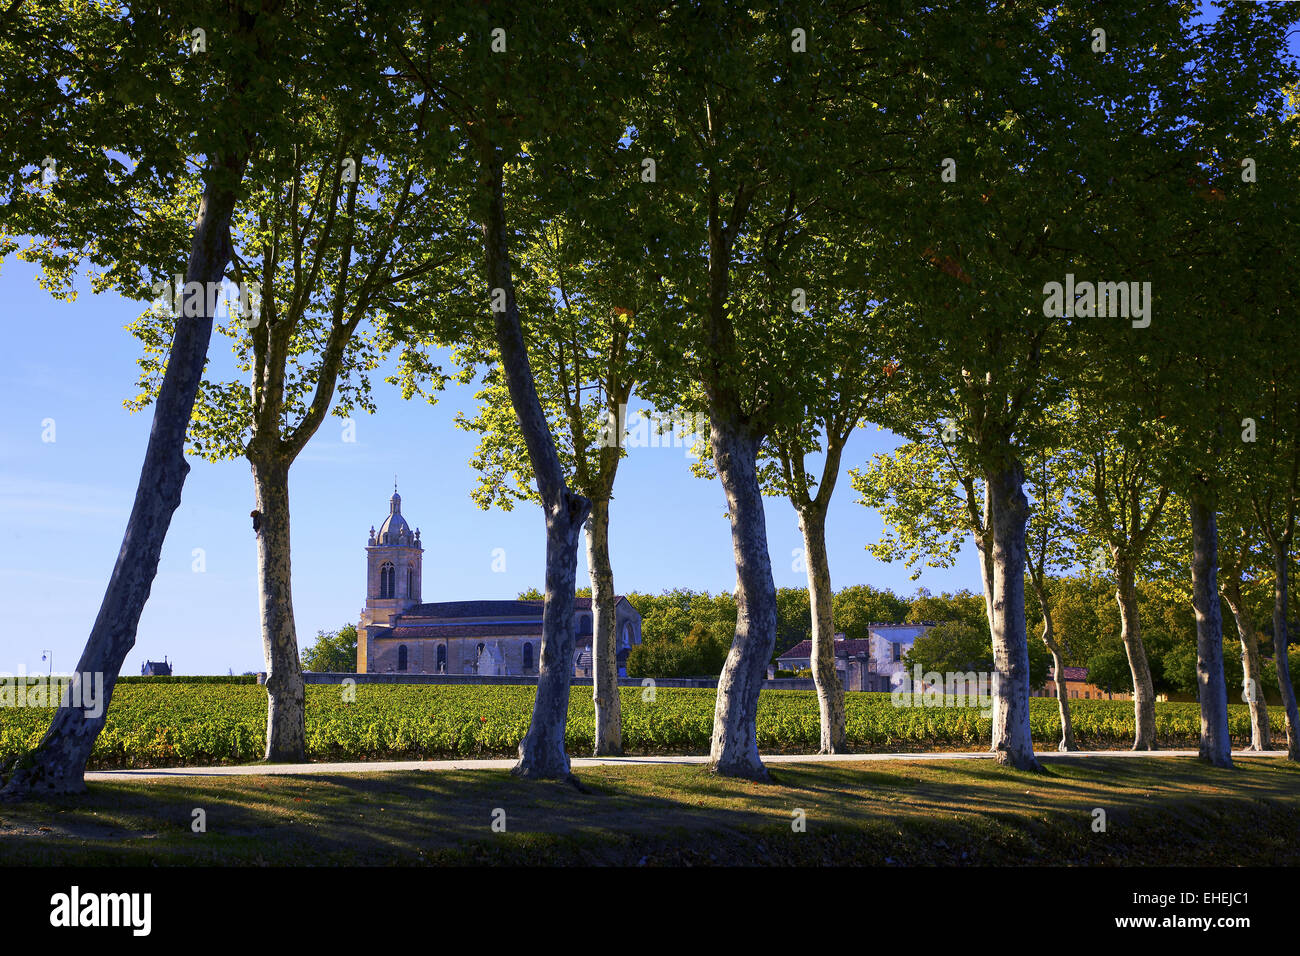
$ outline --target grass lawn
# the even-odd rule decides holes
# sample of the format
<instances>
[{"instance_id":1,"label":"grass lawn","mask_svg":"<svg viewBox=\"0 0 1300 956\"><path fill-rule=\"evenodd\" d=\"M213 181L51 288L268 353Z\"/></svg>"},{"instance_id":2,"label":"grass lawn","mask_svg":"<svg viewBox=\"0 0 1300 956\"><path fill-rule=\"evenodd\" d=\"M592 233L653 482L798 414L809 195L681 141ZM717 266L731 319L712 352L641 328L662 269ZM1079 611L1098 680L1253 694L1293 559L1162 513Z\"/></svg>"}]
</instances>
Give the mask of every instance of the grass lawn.
<instances>
[{"instance_id":1,"label":"grass lawn","mask_svg":"<svg viewBox=\"0 0 1300 956\"><path fill-rule=\"evenodd\" d=\"M1292 865L1300 863L1300 767L1282 760L1238 757L1235 771L1216 770L1193 759L1045 761L1046 774L1023 774L986 761L802 764L776 766L774 785L713 778L699 765L597 767L580 772L587 794L565 784L520 781L504 771L479 770L292 777L229 777L91 784L83 797L0 805L0 862L7 865L396 864L865 864L944 865L1005 864ZM191 832L193 809L206 810L206 833ZM1107 810L1107 832L1093 832L1094 809ZM796 807L806 813L806 833L791 829ZM505 811L505 833L491 830L495 808Z\"/></svg>"}]
</instances>

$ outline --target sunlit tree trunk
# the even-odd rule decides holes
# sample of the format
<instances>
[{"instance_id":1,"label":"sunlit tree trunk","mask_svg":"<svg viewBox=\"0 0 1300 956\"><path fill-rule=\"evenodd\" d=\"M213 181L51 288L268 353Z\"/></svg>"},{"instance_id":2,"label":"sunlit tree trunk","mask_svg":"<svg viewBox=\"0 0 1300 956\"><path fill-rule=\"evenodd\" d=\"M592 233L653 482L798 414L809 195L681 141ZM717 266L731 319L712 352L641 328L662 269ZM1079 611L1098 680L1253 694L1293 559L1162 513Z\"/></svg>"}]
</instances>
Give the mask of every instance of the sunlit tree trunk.
<instances>
[{"instance_id":1,"label":"sunlit tree trunk","mask_svg":"<svg viewBox=\"0 0 1300 956\"><path fill-rule=\"evenodd\" d=\"M1029 505L1022 489L1023 470L1017 461L1009 460L1004 466L987 474L986 479L989 492L989 526L993 541L993 648L996 686L992 743L998 762L1026 770L1040 770L1033 750L1029 713L1030 682L1027 635L1024 608L1024 579L1026 563L1025 536Z\"/></svg>"},{"instance_id":2,"label":"sunlit tree trunk","mask_svg":"<svg viewBox=\"0 0 1300 956\"><path fill-rule=\"evenodd\" d=\"M294 620L291 580L291 557L288 464L277 453L252 451L249 456L253 474L258 525L256 532L259 576L259 606L264 655L267 666L268 715L265 760L275 762L305 762L305 694Z\"/></svg>"},{"instance_id":3,"label":"sunlit tree trunk","mask_svg":"<svg viewBox=\"0 0 1300 956\"><path fill-rule=\"evenodd\" d=\"M800 523L803 536L812 620L812 674L818 698L820 735L819 753L841 753L846 751L846 723L844 691L835 664L833 606L833 597L825 534L825 515L816 505L807 505L800 511Z\"/></svg>"},{"instance_id":4,"label":"sunlit tree trunk","mask_svg":"<svg viewBox=\"0 0 1300 956\"><path fill-rule=\"evenodd\" d=\"M1062 736L1058 746L1059 752L1071 752L1078 749L1073 736L1065 674L1064 653L1055 638L1053 619L1050 605L1042 577L1031 570L1031 580L1038 598L1043 615L1043 629L1042 638L1053 659L1053 670L1056 695L1062 731Z\"/></svg>"},{"instance_id":5,"label":"sunlit tree trunk","mask_svg":"<svg viewBox=\"0 0 1300 956\"><path fill-rule=\"evenodd\" d=\"M711 420L711 442L715 467L726 495L737 574L737 628L719 679L708 769L718 774L766 781L770 777L758 753L756 717L759 696L774 646L777 622L775 588L768 549L762 495L757 472L757 456L760 439L731 422Z\"/></svg>"},{"instance_id":6,"label":"sunlit tree trunk","mask_svg":"<svg viewBox=\"0 0 1300 956\"><path fill-rule=\"evenodd\" d=\"M1261 751L1272 749L1270 720L1262 682L1262 668L1258 645L1258 634L1242 597L1239 581L1224 569L1223 596L1234 617L1242 650L1242 658L1244 678L1244 697L1247 701L1251 718L1252 738L1250 749Z\"/></svg>"}]
</instances>

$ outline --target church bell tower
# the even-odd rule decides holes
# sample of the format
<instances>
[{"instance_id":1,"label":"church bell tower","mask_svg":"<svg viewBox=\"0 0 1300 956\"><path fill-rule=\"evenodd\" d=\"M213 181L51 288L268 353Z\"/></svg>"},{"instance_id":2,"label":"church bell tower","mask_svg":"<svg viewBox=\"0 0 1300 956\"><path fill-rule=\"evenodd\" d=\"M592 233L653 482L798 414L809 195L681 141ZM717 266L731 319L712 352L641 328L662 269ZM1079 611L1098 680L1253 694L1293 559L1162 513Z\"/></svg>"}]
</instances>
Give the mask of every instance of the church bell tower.
<instances>
[{"instance_id":1,"label":"church bell tower","mask_svg":"<svg viewBox=\"0 0 1300 956\"><path fill-rule=\"evenodd\" d=\"M367 556L366 600L358 630L358 673L366 673L367 644L366 631L369 625L387 626L398 615L421 602L422 584L422 547L419 528L413 531L401 513L401 499L395 483L389 513L377 531L372 526L366 548Z\"/></svg>"}]
</instances>

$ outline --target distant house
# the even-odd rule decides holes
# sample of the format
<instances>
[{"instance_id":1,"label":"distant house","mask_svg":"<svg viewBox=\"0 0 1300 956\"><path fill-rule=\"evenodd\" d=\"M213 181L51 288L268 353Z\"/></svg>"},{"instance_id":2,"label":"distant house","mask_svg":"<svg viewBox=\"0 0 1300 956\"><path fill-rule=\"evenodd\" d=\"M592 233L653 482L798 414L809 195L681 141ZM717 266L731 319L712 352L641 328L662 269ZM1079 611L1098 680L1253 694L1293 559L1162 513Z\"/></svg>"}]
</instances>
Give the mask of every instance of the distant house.
<instances>
[{"instance_id":1,"label":"distant house","mask_svg":"<svg viewBox=\"0 0 1300 956\"><path fill-rule=\"evenodd\" d=\"M914 624L875 623L868 626L868 637L864 639L847 639L845 634L835 634L834 645L837 671L845 690L888 692L901 681L905 668L902 661L915 639L934 626L933 621ZM812 642L806 639L777 657L777 667L783 670L811 669Z\"/></svg>"},{"instance_id":2,"label":"distant house","mask_svg":"<svg viewBox=\"0 0 1300 956\"><path fill-rule=\"evenodd\" d=\"M141 672L141 676L172 676L172 666L165 657L163 662L147 661L142 665Z\"/></svg>"},{"instance_id":3,"label":"distant house","mask_svg":"<svg viewBox=\"0 0 1300 956\"><path fill-rule=\"evenodd\" d=\"M1128 693L1108 693L1101 688L1089 682L1087 668L1081 667L1063 667L1065 685L1070 699L1100 699L1129 700L1132 696ZM1052 670L1049 669L1048 678L1042 688L1031 691L1031 696L1055 698L1057 692Z\"/></svg>"}]
</instances>

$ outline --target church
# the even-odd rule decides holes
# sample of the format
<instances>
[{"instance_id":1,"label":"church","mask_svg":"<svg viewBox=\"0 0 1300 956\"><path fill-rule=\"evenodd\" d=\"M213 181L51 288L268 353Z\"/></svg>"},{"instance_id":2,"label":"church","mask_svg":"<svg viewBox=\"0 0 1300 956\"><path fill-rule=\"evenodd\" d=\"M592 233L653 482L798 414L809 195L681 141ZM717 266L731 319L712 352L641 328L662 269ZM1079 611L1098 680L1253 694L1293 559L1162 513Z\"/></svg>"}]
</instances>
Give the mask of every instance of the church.
<instances>
[{"instance_id":1,"label":"church","mask_svg":"<svg viewBox=\"0 0 1300 956\"><path fill-rule=\"evenodd\" d=\"M412 530L401 512L401 499L395 487L388 514L377 532L372 525L367 546L366 602L358 626L357 672L499 676L537 676L541 643L543 602L539 600L469 600L422 603L422 548L419 528ZM577 640L573 672L576 677L592 677L593 608L591 598L576 598L574 611ZM632 646L641 643L641 616L624 596L615 598L618 674L626 677L626 660Z\"/></svg>"}]
</instances>

